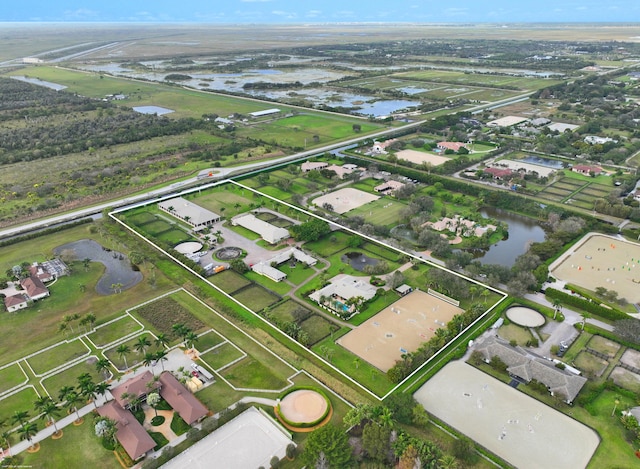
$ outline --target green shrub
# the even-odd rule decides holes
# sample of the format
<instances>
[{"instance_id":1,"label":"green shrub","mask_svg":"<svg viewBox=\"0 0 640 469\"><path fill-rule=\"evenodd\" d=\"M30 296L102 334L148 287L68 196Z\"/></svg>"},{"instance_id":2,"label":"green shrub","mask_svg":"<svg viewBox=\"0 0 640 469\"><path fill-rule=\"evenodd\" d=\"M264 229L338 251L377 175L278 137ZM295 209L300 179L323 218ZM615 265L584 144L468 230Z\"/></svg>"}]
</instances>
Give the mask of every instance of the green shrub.
<instances>
[{"instance_id":1,"label":"green shrub","mask_svg":"<svg viewBox=\"0 0 640 469\"><path fill-rule=\"evenodd\" d=\"M152 418L151 423L152 426L157 426L162 425L165 421L165 417L160 415Z\"/></svg>"},{"instance_id":2,"label":"green shrub","mask_svg":"<svg viewBox=\"0 0 640 469\"><path fill-rule=\"evenodd\" d=\"M188 432L191 428L178 414L174 412L172 420L170 426L171 430L178 436Z\"/></svg>"}]
</instances>

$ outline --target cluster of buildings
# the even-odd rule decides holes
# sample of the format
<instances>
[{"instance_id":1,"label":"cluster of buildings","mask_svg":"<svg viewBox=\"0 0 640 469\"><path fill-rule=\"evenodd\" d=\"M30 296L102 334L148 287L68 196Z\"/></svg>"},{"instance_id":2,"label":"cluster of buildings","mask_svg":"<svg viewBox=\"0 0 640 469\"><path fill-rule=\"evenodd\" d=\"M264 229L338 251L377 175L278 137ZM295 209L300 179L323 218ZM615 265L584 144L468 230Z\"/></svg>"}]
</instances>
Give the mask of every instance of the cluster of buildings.
<instances>
[{"instance_id":1,"label":"cluster of buildings","mask_svg":"<svg viewBox=\"0 0 640 469\"><path fill-rule=\"evenodd\" d=\"M27 268L27 276L14 282L9 282L9 287L3 291L5 295L4 300L5 307L8 312L14 312L28 307L30 303L49 296L50 294L48 287L44 284L54 280L59 276L68 274L68 267L60 259L54 259L40 264L36 262L31 265Z\"/></svg>"},{"instance_id":2,"label":"cluster of buildings","mask_svg":"<svg viewBox=\"0 0 640 469\"><path fill-rule=\"evenodd\" d=\"M276 267L282 264L293 259L298 262L301 262L309 266L314 266L318 261L313 257L296 248L291 248L280 252L275 256L265 261L259 262L251 266L251 270L272 280L278 282L283 281L288 276L283 272Z\"/></svg>"},{"instance_id":3,"label":"cluster of buildings","mask_svg":"<svg viewBox=\"0 0 640 469\"><path fill-rule=\"evenodd\" d=\"M100 416L109 418L115 422L116 430L115 436L132 460L137 461L155 448L156 444L142 424L135 418L130 409L132 400L140 402L145 400L150 393L157 392L189 426L205 418L209 413L208 409L190 392L185 388L171 372L164 371L156 381L153 375L149 370L124 382L111 390L114 399L97 409Z\"/></svg>"},{"instance_id":4,"label":"cluster of buildings","mask_svg":"<svg viewBox=\"0 0 640 469\"><path fill-rule=\"evenodd\" d=\"M339 179L344 179L348 175L356 171L361 170L357 165L353 164L345 164L341 166L324 162L315 162L307 161L301 165L301 170L303 173L307 173L311 171L317 171L324 170L333 171L337 175Z\"/></svg>"},{"instance_id":5,"label":"cluster of buildings","mask_svg":"<svg viewBox=\"0 0 640 469\"><path fill-rule=\"evenodd\" d=\"M445 217L435 222L427 222L422 226L428 226L433 229L440 232L445 230L454 233L459 236L473 236L480 237L489 232L494 231L498 228L494 225L490 225L482 226L471 220L463 218L456 214L453 218Z\"/></svg>"},{"instance_id":6,"label":"cluster of buildings","mask_svg":"<svg viewBox=\"0 0 640 469\"><path fill-rule=\"evenodd\" d=\"M361 304L373 298L377 292L377 288L361 278L344 275L341 275L334 279L326 286L310 294L309 298L320 305L341 316L357 314L358 305L353 302L354 299L360 299Z\"/></svg>"},{"instance_id":7,"label":"cluster of buildings","mask_svg":"<svg viewBox=\"0 0 640 469\"><path fill-rule=\"evenodd\" d=\"M263 240L271 244L276 244L290 237L290 233L287 229L279 227L258 218L254 215L249 213L245 213L233 218L231 222L233 226L240 226L261 236Z\"/></svg>"}]
</instances>

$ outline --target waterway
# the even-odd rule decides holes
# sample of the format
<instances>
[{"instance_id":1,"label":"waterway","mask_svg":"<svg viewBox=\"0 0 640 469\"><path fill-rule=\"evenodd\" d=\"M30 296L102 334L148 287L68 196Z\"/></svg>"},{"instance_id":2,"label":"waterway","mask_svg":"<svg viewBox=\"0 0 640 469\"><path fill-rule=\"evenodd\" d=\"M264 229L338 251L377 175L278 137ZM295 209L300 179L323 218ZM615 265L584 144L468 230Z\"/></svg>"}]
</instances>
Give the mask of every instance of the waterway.
<instances>
[{"instance_id":1,"label":"waterway","mask_svg":"<svg viewBox=\"0 0 640 469\"><path fill-rule=\"evenodd\" d=\"M539 223L527 217L522 216L491 207L485 207L480 212L483 217L495 219L507 224L508 226L508 239L499 242L493 245L486 251L477 258L483 264L497 264L509 267L513 266L517 257L527 252L531 244L535 242L541 242L545 240L545 233Z\"/></svg>"}]
</instances>

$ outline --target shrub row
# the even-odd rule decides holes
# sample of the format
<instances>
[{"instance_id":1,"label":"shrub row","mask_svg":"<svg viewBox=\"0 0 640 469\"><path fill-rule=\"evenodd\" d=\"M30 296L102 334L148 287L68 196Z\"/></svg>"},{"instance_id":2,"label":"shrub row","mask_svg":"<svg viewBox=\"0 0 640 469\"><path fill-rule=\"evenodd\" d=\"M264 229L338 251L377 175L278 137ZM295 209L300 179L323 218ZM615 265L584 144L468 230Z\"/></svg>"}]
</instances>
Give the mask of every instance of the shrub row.
<instances>
[{"instance_id":1,"label":"shrub row","mask_svg":"<svg viewBox=\"0 0 640 469\"><path fill-rule=\"evenodd\" d=\"M609 309L589 300L566 293L556 289L548 288L544 291L547 297L560 301L563 305L572 306L588 312L605 319L613 320L613 321L630 318L627 314L615 309Z\"/></svg>"},{"instance_id":2,"label":"shrub row","mask_svg":"<svg viewBox=\"0 0 640 469\"><path fill-rule=\"evenodd\" d=\"M81 225L91 223L94 221L90 218L84 218L73 222L60 225L23 235L7 239L0 242L0 247L5 247L17 243L33 239L50 234L62 231Z\"/></svg>"}]
</instances>

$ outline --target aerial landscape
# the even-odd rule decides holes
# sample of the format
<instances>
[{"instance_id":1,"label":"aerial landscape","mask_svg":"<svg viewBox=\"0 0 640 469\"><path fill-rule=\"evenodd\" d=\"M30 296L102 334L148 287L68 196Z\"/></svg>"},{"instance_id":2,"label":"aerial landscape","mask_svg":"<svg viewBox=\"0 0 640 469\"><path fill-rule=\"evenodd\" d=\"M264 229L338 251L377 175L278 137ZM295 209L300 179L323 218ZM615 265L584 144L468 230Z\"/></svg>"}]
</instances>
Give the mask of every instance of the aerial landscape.
<instances>
[{"instance_id":1,"label":"aerial landscape","mask_svg":"<svg viewBox=\"0 0 640 469\"><path fill-rule=\"evenodd\" d=\"M48 3L29 0L0 11L0 293L3 338L0 342L0 466L5 467L63 468L432 468L437 469L636 468L640 462L640 5L630 1L594 2L454 2L427 6L415 1L299 4L283 0L235 0L215 8L194 0L173 4L143 0L130 6L75 0Z\"/></svg>"}]
</instances>

